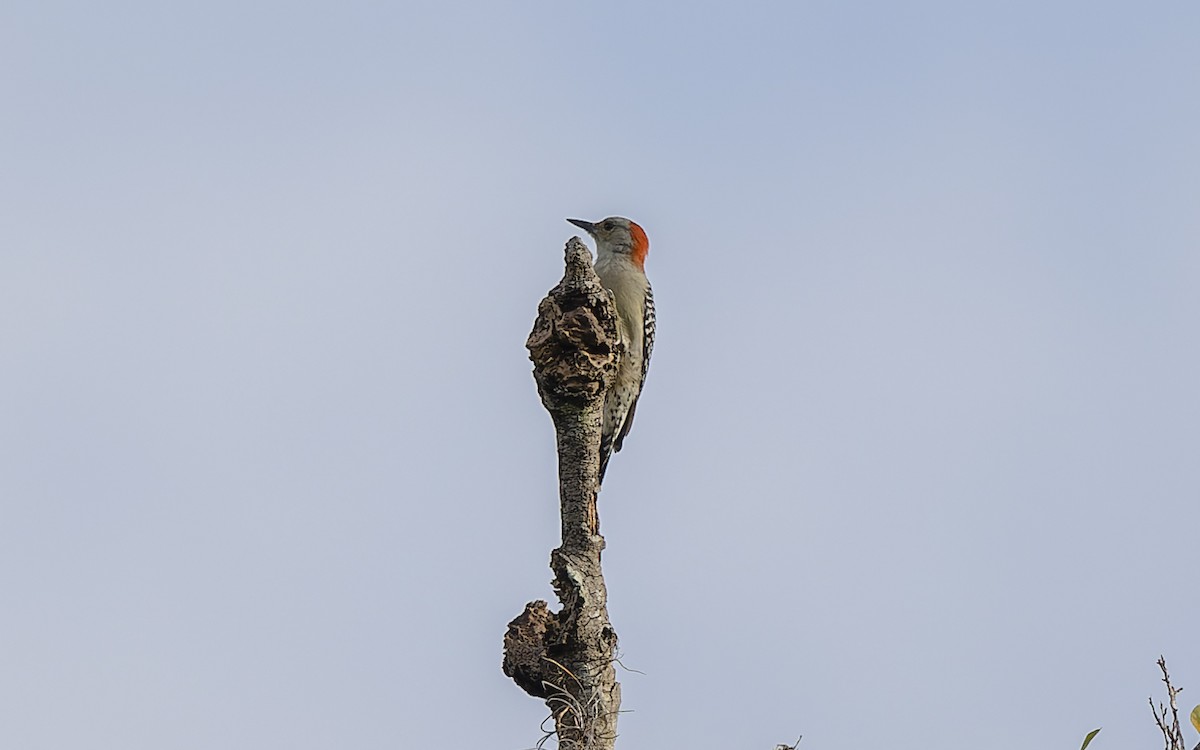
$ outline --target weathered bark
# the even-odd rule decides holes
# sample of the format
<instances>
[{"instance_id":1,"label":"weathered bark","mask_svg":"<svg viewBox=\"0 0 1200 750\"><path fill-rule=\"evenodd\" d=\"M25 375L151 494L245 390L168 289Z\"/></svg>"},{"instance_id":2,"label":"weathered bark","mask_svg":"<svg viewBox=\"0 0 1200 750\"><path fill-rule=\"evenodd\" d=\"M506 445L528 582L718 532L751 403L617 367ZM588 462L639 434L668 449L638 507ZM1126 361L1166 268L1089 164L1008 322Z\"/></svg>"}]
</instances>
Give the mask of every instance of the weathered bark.
<instances>
[{"instance_id":1,"label":"weathered bark","mask_svg":"<svg viewBox=\"0 0 1200 750\"><path fill-rule=\"evenodd\" d=\"M612 300L593 270L589 251L577 237L566 243L566 275L539 305L538 317L527 343L541 400L552 417L557 436L562 542L551 554L552 584L563 608L557 613L550 612L545 601L527 603L525 611L510 623L505 639L504 672L529 694L544 699L553 717L561 750L612 750L615 741L620 692L613 665L618 638L608 619L605 585L600 567L603 545L596 508L598 485L602 404L622 352Z\"/></svg>"}]
</instances>

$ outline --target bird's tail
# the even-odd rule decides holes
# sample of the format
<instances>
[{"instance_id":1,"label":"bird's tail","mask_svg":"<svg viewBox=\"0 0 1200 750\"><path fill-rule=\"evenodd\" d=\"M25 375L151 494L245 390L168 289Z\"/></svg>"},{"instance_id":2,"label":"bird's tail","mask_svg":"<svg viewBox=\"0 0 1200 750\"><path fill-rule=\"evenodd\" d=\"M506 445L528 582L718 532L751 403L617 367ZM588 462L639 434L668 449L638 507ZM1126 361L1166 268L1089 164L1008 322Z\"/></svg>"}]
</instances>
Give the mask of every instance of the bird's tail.
<instances>
[{"instance_id":1,"label":"bird's tail","mask_svg":"<svg viewBox=\"0 0 1200 750\"><path fill-rule=\"evenodd\" d=\"M599 485L602 485L609 460L613 452L613 443L611 435L605 434L601 436L600 456Z\"/></svg>"}]
</instances>

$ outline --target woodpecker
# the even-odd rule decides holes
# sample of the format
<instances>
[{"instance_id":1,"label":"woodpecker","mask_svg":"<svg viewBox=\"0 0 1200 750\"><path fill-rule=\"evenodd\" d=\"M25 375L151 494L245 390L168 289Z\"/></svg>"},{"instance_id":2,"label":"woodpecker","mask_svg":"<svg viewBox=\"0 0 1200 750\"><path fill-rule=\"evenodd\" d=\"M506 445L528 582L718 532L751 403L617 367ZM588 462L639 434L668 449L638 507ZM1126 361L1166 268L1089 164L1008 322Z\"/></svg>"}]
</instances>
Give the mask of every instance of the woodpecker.
<instances>
[{"instance_id":1,"label":"woodpecker","mask_svg":"<svg viewBox=\"0 0 1200 750\"><path fill-rule=\"evenodd\" d=\"M652 289L643 269L649 246L647 235L638 224L624 217L611 217L596 223L575 219L566 220L584 230L595 240L597 252L594 267L603 286L612 292L615 298L619 333L625 345L625 351L614 382L605 398L600 453L600 479L602 483L611 453L620 451L632 424L638 400L646 377L655 338L655 313Z\"/></svg>"}]
</instances>

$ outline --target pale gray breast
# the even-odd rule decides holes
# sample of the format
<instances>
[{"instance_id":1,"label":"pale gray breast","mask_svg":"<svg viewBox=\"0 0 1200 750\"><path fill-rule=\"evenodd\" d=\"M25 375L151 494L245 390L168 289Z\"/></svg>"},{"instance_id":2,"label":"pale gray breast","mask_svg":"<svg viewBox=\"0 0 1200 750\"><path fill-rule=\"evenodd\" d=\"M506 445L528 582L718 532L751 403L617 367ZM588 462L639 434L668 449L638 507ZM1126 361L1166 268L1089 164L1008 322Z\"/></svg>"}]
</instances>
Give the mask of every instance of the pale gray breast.
<instances>
[{"instance_id":1,"label":"pale gray breast","mask_svg":"<svg viewBox=\"0 0 1200 750\"><path fill-rule=\"evenodd\" d=\"M621 335L626 344L627 350L623 359L619 376L623 381L632 378L640 381L641 377L643 350L643 341L645 277L621 261L602 259L595 264L597 273L606 288L613 290L617 305Z\"/></svg>"}]
</instances>

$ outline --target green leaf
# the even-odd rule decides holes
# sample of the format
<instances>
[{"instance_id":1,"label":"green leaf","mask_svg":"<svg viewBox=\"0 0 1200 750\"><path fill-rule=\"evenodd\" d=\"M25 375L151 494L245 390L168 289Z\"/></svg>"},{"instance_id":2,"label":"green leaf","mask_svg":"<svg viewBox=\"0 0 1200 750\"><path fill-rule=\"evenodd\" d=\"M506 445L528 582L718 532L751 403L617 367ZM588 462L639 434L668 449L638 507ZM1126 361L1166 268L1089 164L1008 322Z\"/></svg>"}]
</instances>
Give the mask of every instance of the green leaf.
<instances>
[{"instance_id":1,"label":"green leaf","mask_svg":"<svg viewBox=\"0 0 1200 750\"><path fill-rule=\"evenodd\" d=\"M1198 732L1200 732L1200 705L1195 706L1190 713L1190 718L1191 722Z\"/></svg>"},{"instance_id":2,"label":"green leaf","mask_svg":"<svg viewBox=\"0 0 1200 750\"><path fill-rule=\"evenodd\" d=\"M1100 728L1097 728L1086 735L1086 736L1081 746L1080 750L1085 750L1091 742L1095 737L1101 730Z\"/></svg>"}]
</instances>

